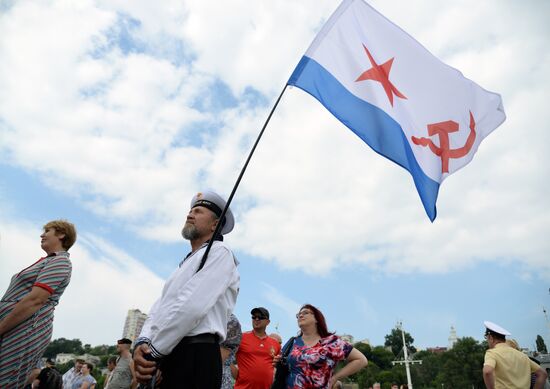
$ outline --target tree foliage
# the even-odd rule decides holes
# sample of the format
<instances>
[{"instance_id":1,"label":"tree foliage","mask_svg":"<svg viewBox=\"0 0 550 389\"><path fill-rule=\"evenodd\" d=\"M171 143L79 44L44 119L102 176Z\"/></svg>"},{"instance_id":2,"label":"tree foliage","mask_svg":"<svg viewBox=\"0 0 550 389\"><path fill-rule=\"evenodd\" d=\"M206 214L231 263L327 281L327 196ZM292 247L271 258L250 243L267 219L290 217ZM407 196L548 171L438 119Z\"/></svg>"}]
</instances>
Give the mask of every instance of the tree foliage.
<instances>
[{"instance_id":1,"label":"tree foliage","mask_svg":"<svg viewBox=\"0 0 550 389\"><path fill-rule=\"evenodd\" d=\"M469 388L484 388L482 369L485 351L487 347L485 342L479 342L472 338L466 337L458 339L453 348L447 351L439 353L434 353L427 351L422 351L412 355L412 359L421 360L423 364L415 364L411 366L411 376L415 389L427 389L454 388L458 389ZM366 344L358 343L353 345L369 359L369 365L345 381L358 383L359 389L366 389L370 387L376 382L380 382L383 389L389 389L392 382L403 384L407 382L405 366L390 364L396 357L388 350L382 346L373 347ZM413 339L409 337L411 344Z\"/></svg>"},{"instance_id":2,"label":"tree foliage","mask_svg":"<svg viewBox=\"0 0 550 389\"><path fill-rule=\"evenodd\" d=\"M59 338L50 342L44 354L44 357L54 359L58 354L63 353L74 354L78 356L86 353L100 358L100 363L95 366L92 372L97 381L96 389L102 389L103 387L105 377L101 374L101 369L107 365L107 360L116 353L116 346L103 345L93 346L89 344L83 345L79 339L71 339ZM74 366L74 361L70 361L64 364L58 364L56 367L58 371L63 374Z\"/></svg>"},{"instance_id":3,"label":"tree foliage","mask_svg":"<svg viewBox=\"0 0 550 389\"><path fill-rule=\"evenodd\" d=\"M414 355L414 360L421 360L423 364L417 365L413 365L411 369L411 373L413 381L415 387L430 387L430 385L436 382L438 375L441 371L442 359L441 355L426 351L421 351Z\"/></svg>"},{"instance_id":4,"label":"tree foliage","mask_svg":"<svg viewBox=\"0 0 550 389\"><path fill-rule=\"evenodd\" d=\"M536 341L536 345L537 351L541 353L546 354L548 353L547 348L545 344L544 340L541 335L537 335Z\"/></svg>"},{"instance_id":5,"label":"tree foliage","mask_svg":"<svg viewBox=\"0 0 550 389\"><path fill-rule=\"evenodd\" d=\"M89 354L97 356L105 356L105 355L109 356L115 354L116 354L116 346L112 345L113 346L105 345L98 345L100 346L95 346L90 349Z\"/></svg>"},{"instance_id":6,"label":"tree foliage","mask_svg":"<svg viewBox=\"0 0 550 389\"><path fill-rule=\"evenodd\" d=\"M371 360L377 364L381 369L386 370L392 368L392 363L395 359L392 353L382 346L377 346L372 349Z\"/></svg>"},{"instance_id":7,"label":"tree foliage","mask_svg":"<svg viewBox=\"0 0 550 389\"><path fill-rule=\"evenodd\" d=\"M445 387L459 388L480 387L484 386L482 375L482 370L485 350L474 338L466 337L457 341L452 349L442 355L442 366L440 379L445 379Z\"/></svg>"},{"instance_id":8,"label":"tree foliage","mask_svg":"<svg viewBox=\"0 0 550 389\"><path fill-rule=\"evenodd\" d=\"M69 361L69 362L62 364L58 364L56 365L56 369L62 374L66 373L69 370L74 366L74 361Z\"/></svg>"},{"instance_id":9,"label":"tree foliage","mask_svg":"<svg viewBox=\"0 0 550 389\"><path fill-rule=\"evenodd\" d=\"M384 346L390 347L393 353L396 357L402 352L403 348L403 343L401 329L396 327L392 329L390 333L385 336L385 341ZM416 348L412 345L414 341L412 337L409 333L405 332L405 342L408 349L412 353L416 353Z\"/></svg>"},{"instance_id":10,"label":"tree foliage","mask_svg":"<svg viewBox=\"0 0 550 389\"><path fill-rule=\"evenodd\" d=\"M44 357L54 359L58 353L70 353L79 355L84 353L84 349L82 343L79 339L74 339L70 340L65 338L60 338L54 340L50 342L44 353Z\"/></svg>"},{"instance_id":11,"label":"tree foliage","mask_svg":"<svg viewBox=\"0 0 550 389\"><path fill-rule=\"evenodd\" d=\"M50 342L44 354L44 357L54 359L58 353L68 353L78 355L89 354L101 357L107 355L111 355L116 354L116 346L102 345L95 346L93 347L89 344L82 345L81 339L74 339L70 340L65 338L59 338Z\"/></svg>"}]
</instances>

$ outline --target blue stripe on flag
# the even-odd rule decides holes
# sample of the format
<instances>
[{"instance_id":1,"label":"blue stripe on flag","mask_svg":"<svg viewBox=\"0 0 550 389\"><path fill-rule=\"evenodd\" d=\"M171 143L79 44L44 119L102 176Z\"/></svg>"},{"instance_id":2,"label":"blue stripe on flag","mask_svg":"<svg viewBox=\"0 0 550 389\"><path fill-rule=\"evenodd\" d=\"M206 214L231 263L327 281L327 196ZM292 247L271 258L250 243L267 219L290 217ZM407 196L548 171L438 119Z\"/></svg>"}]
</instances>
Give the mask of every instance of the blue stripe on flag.
<instances>
[{"instance_id":1,"label":"blue stripe on flag","mask_svg":"<svg viewBox=\"0 0 550 389\"><path fill-rule=\"evenodd\" d=\"M426 212L432 222L436 217L436 201L438 196L439 184L424 174L415 158L410 146L400 125L381 109L357 97L347 90L337 79L318 63L307 56L303 56L287 83L293 85L312 95L327 109L376 152L401 166L410 172Z\"/></svg>"}]
</instances>

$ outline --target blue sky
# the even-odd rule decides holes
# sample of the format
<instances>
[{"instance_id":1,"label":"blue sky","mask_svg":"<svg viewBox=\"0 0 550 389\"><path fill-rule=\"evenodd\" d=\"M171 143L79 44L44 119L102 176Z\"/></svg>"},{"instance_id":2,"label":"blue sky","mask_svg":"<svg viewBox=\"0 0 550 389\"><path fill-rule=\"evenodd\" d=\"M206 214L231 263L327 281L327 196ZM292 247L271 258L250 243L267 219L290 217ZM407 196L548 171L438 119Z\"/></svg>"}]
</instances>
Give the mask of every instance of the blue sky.
<instances>
[{"instance_id":1,"label":"blue sky","mask_svg":"<svg viewBox=\"0 0 550 389\"><path fill-rule=\"evenodd\" d=\"M280 90L320 26L338 5L337 1L226 3L166 2L153 8L144 2L4 3L0 13L0 289L6 289L11 275L40 257L39 228L50 219L64 217L76 223L80 238L72 251L74 277L57 310L54 337L78 337L91 344L112 343L120 336L127 309L149 310L165 279L190 248L179 234L192 195L205 188L214 188L227 197L250 148ZM417 0L404 7L400 1L372 2L374 6L445 61L487 89L502 94L508 120L484 141L472 163L444 182L438 204L439 218L432 224L425 215L408 173L375 154L306 94L294 88L285 93L233 202L238 226L227 238L240 261L241 289L236 312L246 330L250 328L249 309L260 304L271 311L273 324L286 339L296 330L293 314L306 301L323 309L331 329L379 344L399 319L419 347L446 346L451 324L460 336L482 337L484 319L494 321L511 331L522 347L532 347L538 333L550 343L550 333L541 308L550 309L548 175L548 96L550 55L545 47L550 32L540 10L547 4L487 1L480 5L468 0L449 5Z\"/></svg>"}]
</instances>

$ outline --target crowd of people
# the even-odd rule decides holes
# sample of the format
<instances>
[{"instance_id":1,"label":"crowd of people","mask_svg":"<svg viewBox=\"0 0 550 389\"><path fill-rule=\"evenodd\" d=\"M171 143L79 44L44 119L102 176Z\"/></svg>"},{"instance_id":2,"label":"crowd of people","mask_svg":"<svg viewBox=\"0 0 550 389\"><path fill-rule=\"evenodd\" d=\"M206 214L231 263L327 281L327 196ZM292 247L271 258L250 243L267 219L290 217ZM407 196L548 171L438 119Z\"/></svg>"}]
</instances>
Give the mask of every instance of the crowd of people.
<instances>
[{"instance_id":1,"label":"crowd of people","mask_svg":"<svg viewBox=\"0 0 550 389\"><path fill-rule=\"evenodd\" d=\"M97 381L92 374L94 370L94 365L90 362L80 358L76 358L72 367L62 375L56 367L55 362L48 358L42 368L34 367L30 372L24 386L14 385L8 386L16 388L21 387L25 389L96 389ZM132 340L124 338L117 341L116 350L119 357L111 356L107 362L107 372L104 378L103 389L134 389L138 386L134 373L131 349Z\"/></svg>"},{"instance_id":2,"label":"crowd of people","mask_svg":"<svg viewBox=\"0 0 550 389\"><path fill-rule=\"evenodd\" d=\"M110 357L107 362L107 372L103 386L104 389L135 389L137 386L133 365L131 350L132 340L124 338L117 341L116 349L119 357ZM92 364L80 359L76 359L74 366L65 373L62 378L62 387L52 387L47 389L95 389L97 382L90 372L94 369Z\"/></svg>"},{"instance_id":3,"label":"crowd of people","mask_svg":"<svg viewBox=\"0 0 550 389\"><path fill-rule=\"evenodd\" d=\"M140 388L239 389L330 389L342 387L342 380L368 365L367 357L329 330L323 313L312 304L304 304L296 314L298 334L285 342L276 334L266 334L271 315L264 306L251 309L252 331L242 333L240 323L233 313L239 291L240 279L237 260L223 238L234 228L235 219L225 200L213 191L197 193L192 199L182 234L191 244L191 250L165 282L160 298L154 303L131 354L129 338L117 341L118 358L110 361L106 385L107 389ZM37 371L39 361L51 339L54 309L70 280L72 268L68 251L76 240L76 228L64 219L46 223L41 237L41 247L47 255L13 276L0 304L0 389L39 388L94 389L97 383L91 374L95 366L80 359L61 379L52 365ZM486 321L486 337L489 345L483 369L483 375L487 388L543 388L547 373L520 352L505 344L505 336L510 333ZM342 368L336 369L338 361L346 361ZM373 389L381 387L376 382Z\"/></svg>"}]
</instances>

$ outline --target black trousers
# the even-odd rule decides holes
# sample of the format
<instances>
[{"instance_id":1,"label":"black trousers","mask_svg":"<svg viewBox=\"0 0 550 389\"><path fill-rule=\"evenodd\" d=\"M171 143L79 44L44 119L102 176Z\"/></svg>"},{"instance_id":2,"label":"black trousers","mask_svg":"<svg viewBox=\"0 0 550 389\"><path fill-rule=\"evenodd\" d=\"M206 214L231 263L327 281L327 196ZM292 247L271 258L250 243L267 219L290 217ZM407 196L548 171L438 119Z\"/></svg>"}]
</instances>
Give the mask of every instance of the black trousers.
<instances>
[{"instance_id":1,"label":"black trousers","mask_svg":"<svg viewBox=\"0 0 550 389\"><path fill-rule=\"evenodd\" d=\"M162 378L160 388L165 389L220 389L221 385L222 369L222 365L219 344L215 343L201 343L185 344L181 342L173 350L171 354L163 360L161 364Z\"/></svg>"}]
</instances>

